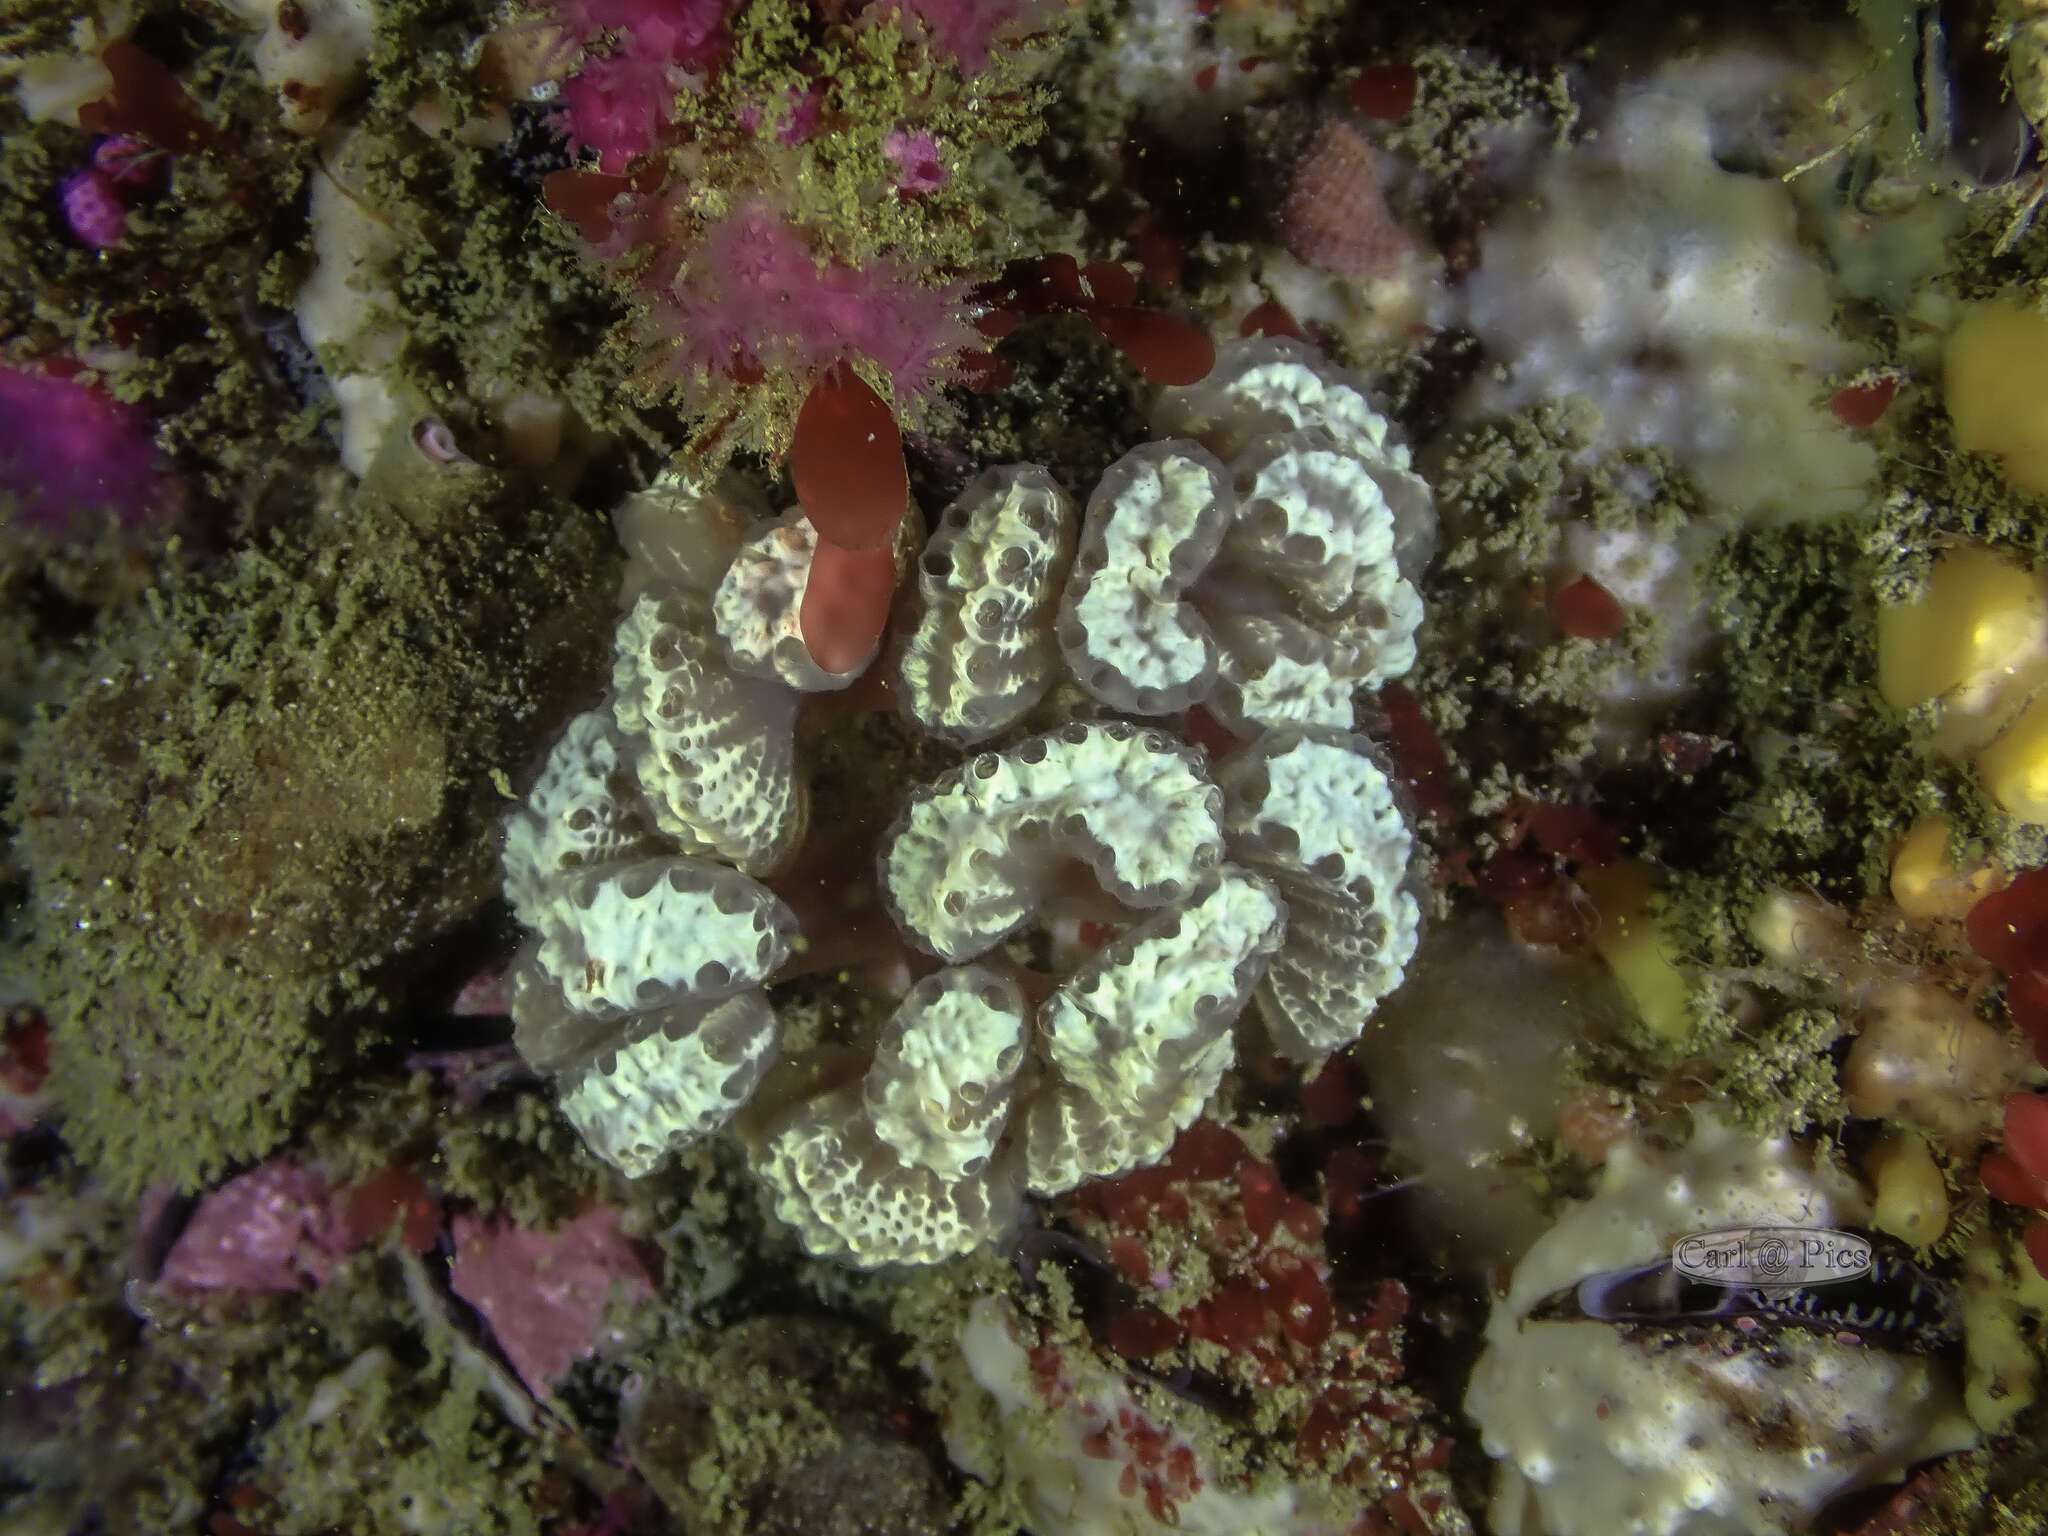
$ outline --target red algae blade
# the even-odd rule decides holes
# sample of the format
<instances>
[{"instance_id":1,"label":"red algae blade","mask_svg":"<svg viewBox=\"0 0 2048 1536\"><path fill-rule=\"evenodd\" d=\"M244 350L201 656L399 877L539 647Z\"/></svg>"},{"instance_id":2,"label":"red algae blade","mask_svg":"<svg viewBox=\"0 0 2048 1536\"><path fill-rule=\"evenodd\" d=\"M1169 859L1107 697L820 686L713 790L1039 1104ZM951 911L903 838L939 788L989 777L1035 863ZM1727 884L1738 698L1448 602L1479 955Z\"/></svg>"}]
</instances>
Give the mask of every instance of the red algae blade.
<instances>
[{"instance_id":1,"label":"red algae blade","mask_svg":"<svg viewBox=\"0 0 2048 1536\"><path fill-rule=\"evenodd\" d=\"M819 531L821 541L851 552L884 551L908 503L908 484L900 433L887 405L872 388L849 369L837 368L824 372L814 384L797 417L790 461L798 501ZM811 611L811 597L806 594L806 615Z\"/></svg>"},{"instance_id":2,"label":"red algae blade","mask_svg":"<svg viewBox=\"0 0 2048 1536\"><path fill-rule=\"evenodd\" d=\"M1207 336L1186 322L1152 310L1118 306L1107 306L1089 310L1087 315L1098 331L1127 355L1148 380L1168 387L1194 384L1207 376L1214 364L1215 348Z\"/></svg>"},{"instance_id":3,"label":"red algae blade","mask_svg":"<svg viewBox=\"0 0 2048 1536\"><path fill-rule=\"evenodd\" d=\"M848 550L821 537L814 555L800 609L800 629L811 659L826 672L843 674L854 670L871 656L886 623L896 578L894 559L889 548L870 551Z\"/></svg>"}]
</instances>

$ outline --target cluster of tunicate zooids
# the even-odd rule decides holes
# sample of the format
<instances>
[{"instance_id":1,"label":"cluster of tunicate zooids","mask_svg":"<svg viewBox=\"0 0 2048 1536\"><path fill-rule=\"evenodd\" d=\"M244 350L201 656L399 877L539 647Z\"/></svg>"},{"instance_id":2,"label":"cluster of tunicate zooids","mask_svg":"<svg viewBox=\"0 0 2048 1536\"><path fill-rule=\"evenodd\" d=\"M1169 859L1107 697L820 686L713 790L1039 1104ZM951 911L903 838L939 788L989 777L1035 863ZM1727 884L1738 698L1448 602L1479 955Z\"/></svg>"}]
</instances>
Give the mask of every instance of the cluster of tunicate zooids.
<instances>
[{"instance_id":1,"label":"cluster of tunicate zooids","mask_svg":"<svg viewBox=\"0 0 2048 1536\"><path fill-rule=\"evenodd\" d=\"M777 1209L814 1252L860 1263L929 1262L970 1250L1010 1225L1022 1200L1158 1161L1212 1095L1235 1057L1234 1023L1253 999L1273 1048L1307 1070L1356 1037L1413 954L1419 913L1406 881L1412 838L1370 746L1353 732L1353 695L1408 670L1421 609L1413 583L1434 535L1431 495L1358 389L1300 343L1264 339L1227 348L1207 381L1161 393L1152 441L1110 466L1080 516L1061 486L1033 465L988 470L946 508L919 562L917 624L894 664L905 715L933 737L995 747L912 792L880 847L880 891L903 937L944 964L901 998L859 1079L751 1110L741 1126ZM763 989L798 939L796 918L758 878L788 861L808 822L793 729L802 693L847 687L867 664L828 674L809 660L797 627L812 535L799 514L746 523L729 496L673 485L621 510L651 568L619 630L611 698L571 724L507 830L506 893L533 936L512 975L517 1044L559 1083L562 1107L593 1149L632 1177L734 1117L778 1058L778 1021ZM1033 1009L996 948L1047 910L1058 874L1078 861L1130 920ZM1249 742L1217 764L1155 722L1198 705ZM1028 737L1020 724L1064 671L1105 710Z\"/></svg>"}]
</instances>

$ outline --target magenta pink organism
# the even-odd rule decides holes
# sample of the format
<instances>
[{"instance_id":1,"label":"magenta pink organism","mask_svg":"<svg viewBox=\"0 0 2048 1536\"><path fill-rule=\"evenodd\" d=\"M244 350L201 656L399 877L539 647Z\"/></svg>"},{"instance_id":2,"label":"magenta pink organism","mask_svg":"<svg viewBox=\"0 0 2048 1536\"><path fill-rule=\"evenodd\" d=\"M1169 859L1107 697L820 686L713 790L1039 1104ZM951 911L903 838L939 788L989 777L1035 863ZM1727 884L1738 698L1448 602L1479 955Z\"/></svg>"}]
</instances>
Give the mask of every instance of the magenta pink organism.
<instances>
[{"instance_id":1,"label":"magenta pink organism","mask_svg":"<svg viewBox=\"0 0 2048 1536\"><path fill-rule=\"evenodd\" d=\"M169 521L177 509L177 489L150 433L148 420L138 408L119 402L72 371L0 365L0 494L12 501L11 527L58 543L84 538L108 526L131 535Z\"/></svg>"}]
</instances>

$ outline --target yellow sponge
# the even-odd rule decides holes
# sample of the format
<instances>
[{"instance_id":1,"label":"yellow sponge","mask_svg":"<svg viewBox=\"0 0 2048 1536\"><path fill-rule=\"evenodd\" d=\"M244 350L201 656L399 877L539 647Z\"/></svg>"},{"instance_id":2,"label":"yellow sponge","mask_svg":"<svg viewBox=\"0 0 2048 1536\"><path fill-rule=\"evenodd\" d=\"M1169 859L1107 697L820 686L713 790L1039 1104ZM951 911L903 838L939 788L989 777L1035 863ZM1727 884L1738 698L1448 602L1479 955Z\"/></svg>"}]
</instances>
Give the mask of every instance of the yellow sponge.
<instances>
[{"instance_id":1,"label":"yellow sponge","mask_svg":"<svg viewBox=\"0 0 2048 1536\"><path fill-rule=\"evenodd\" d=\"M2034 575L2010 560L1978 545L1949 549L1933 562L1925 592L1913 603L1885 606L1877 614L1877 660L1879 689L1886 702L1896 708L1908 708L1926 702L2034 650L2048 618L2048 608Z\"/></svg>"},{"instance_id":2,"label":"yellow sponge","mask_svg":"<svg viewBox=\"0 0 2048 1536\"><path fill-rule=\"evenodd\" d=\"M1651 866L1640 861L1628 860L1581 872L1579 877L1602 920L1592 942L1650 1032L1669 1040L1680 1040L1690 1028L1687 979L1679 964L1667 922L1657 902L1659 880Z\"/></svg>"},{"instance_id":3,"label":"yellow sponge","mask_svg":"<svg viewBox=\"0 0 2048 1536\"><path fill-rule=\"evenodd\" d=\"M1911 1131L1894 1128L1886 1131L1865 1155L1862 1168L1874 1187L1872 1225L1879 1231L1921 1247L1929 1247L1943 1235L1949 1222L1950 1206L1947 1184L1924 1138Z\"/></svg>"},{"instance_id":4,"label":"yellow sponge","mask_svg":"<svg viewBox=\"0 0 2048 1536\"><path fill-rule=\"evenodd\" d=\"M2004 733L1978 756L1977 767L1984 789L2007 813L2029 823L2048 823L2048 694L2036 696Z\"/></svg>"},{"instance_id":5,"label":"yellow sponge","mask_svg":"<svg viewBox=\"0 0 2048 1536\"><path fill-rule=\"evenodd\" d=\"M2018 488L2048 495L2048 316L2033 306L2012 297L1971 303L1949 339L1944 353L1945 395L1958 447L1999 456L2008 479Z\"/></svg>"},{"instance_id":6,"label":"yellow sponge","mask_svg":"<svg viewBox=\"0 0 2048 1536\"><path fill-rule=\"evenodd\" d=\"M1959 867L1948 855L1950 828L1946 818L1931 815L1916 822L1894 855L1890 873L1890 892L1899 909L1909 918L1961 920L1980 898L2000 884L1996 869L1982 862Z\"/></svg>"}]
</instances>

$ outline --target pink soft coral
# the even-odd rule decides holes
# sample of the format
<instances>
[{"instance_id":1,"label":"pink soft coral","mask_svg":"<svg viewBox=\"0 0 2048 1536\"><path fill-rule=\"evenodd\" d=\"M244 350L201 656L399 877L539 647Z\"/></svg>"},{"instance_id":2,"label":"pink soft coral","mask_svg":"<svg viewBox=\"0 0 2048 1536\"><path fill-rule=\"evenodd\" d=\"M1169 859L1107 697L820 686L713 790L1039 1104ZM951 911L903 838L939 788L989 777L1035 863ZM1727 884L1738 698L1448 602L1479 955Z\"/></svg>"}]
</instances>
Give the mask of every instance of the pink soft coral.
<instances>
[{"instance_id":1,"label":"pink soft coral","mask_svg":"<svg viewBox=\"0 0 2048 1536\"><path fill-rule=\"evenodd\" d=\"M725 25L738 0L566 0L555 9L563 30L577 45L594 51L562 88L564 116L572 148L596 152L602 171L616 175L633 159L657 147L669 124L682 72L702 70L715 62L726 44Z\"/></svg>"},{"instance_id":2,"label":"pink soft coral","mask_svg":"<svg viewBox=\"0 0 2048 1536\"><path fill-rule=\"evenodd\" d=\"M988 67L998 37L1015 37L1044 28L1060 9L1058 0L881 0L870 8L869 15L886 16L891 12L923 24L933 53L955 61L967 75L976 75Z\"/></svg>"},{"instance_id":3,"label":"pink soft coral","mask_svg":"<svg viewBox=\"0 0 2048 1536\"><path fill-rule=\"evenodd\" d=\"M617 175L635 158L655 147L666 124L673 91L667 84L665 67L625 58L591 58L577 74L564 83L561 97L569 142L573 151L593 150L603 171Z\"/></svg>"},{"instance_id":4,"label":"pink soft coral","mask_svg":"<svg viewBox=\"0 0 2048 1536\"><path fill-rule=\"evenodd\" d=\"M675 338L672 365L677 372L742 373L762 369L801 378L832 362L866 358L885 373L899 402L923 395L948 360L975 340L961 316L964 285L922 286L902 264L881 257L858 270L829 260L821 264L802 235L764 205L751 203L710 227L693 249L660 318L660 333Z\"/></svg>"}]
</instances>

